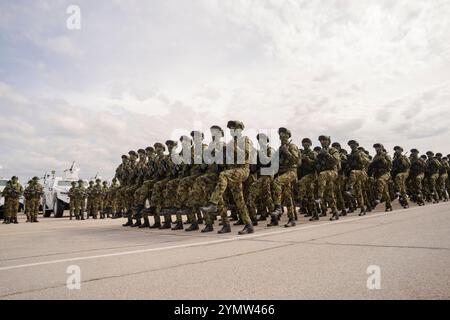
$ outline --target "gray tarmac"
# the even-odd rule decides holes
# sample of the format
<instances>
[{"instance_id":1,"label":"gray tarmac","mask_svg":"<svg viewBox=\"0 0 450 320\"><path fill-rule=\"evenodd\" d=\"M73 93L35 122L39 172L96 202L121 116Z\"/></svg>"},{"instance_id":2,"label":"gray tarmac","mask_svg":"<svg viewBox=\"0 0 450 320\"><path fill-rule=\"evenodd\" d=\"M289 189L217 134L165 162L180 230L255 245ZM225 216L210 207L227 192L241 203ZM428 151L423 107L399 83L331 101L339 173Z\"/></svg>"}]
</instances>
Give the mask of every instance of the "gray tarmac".
<instances>
[{"instance_id":1,"label":"gray tarmac","mask_svg":"<svg viewBox=\"0 0 450 320\"><path fill-rule=\"evenodd\" d=\"M354 213L333 223L324 218L317 222L309 222L303 216L296 227L287 229L283 227L267 228L265 223L260 224L253 235L241 236L236 234L242 227L233 227L231 234L223 235L194 232L124 228L122 219L71 221L67 218L40 218L40 223L28 224L21 213L19 225L0 225L0 299L273 299L450 299L450 202L383 213L382 207L362 218ZM81 272L80 290L67 288L69 266L77 266ZM379 289L368 289L368 266L379 268ZM216 221L215 230L220 230Z\"/></svg>"}]
</instances>

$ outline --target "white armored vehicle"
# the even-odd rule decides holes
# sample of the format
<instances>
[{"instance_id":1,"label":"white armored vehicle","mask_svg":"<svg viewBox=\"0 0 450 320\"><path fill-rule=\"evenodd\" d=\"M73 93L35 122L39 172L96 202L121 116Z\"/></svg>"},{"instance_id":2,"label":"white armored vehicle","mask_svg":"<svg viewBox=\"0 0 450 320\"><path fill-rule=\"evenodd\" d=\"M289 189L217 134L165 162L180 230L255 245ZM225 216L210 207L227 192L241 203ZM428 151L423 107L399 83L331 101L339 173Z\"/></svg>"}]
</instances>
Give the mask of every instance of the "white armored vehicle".
<instances>
[{"instance_id":1,"label":"white armored vehicle","mask_svg":"<svg viewBox=\"0 0 450 320\"><path fill-rule=\"evenodd\" d=\"M79 179L78 174L79 170L78 168L74 169L74 163L71 168L64 171L64 177L55 177L55 171L50 175L45 174L43 184L44 189L43 204L43 213L44 217L49 217L53 211L55 217L63 217L64 210L69 209L69 204L70 200L68 194L71 187L71 184L74 180L76 183Z\"/></svg>"}]
</instances>

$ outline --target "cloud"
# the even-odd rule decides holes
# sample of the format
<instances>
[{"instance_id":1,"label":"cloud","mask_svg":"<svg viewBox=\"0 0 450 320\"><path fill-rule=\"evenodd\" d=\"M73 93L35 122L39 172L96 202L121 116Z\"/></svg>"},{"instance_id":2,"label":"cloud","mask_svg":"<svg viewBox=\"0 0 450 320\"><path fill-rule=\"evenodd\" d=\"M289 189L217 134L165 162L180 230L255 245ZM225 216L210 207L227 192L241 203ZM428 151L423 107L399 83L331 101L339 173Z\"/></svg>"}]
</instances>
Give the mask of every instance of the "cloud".
<instances>
[{"instance_id":1,"label":"cloud","mask_svg":"<svg viewBox=\"0 0 450 320\"><path fill-rule=\"evenodd\" d=\"M3 123L0 129L0 162L8 172L31 176L44 170L63 169L74 160L80 163L82 174L110 176L122 153L198 129L206 131L212 123L224 126L229 119L242 119L252 135L259 129L275 130L283 125L291 128L296 143L306 136L314 139L321 134L328 134L342 143L352 138L369 147L375 142L439 150L447 146L449 137L450 45L450 6L447 1L296 1L274 0L204 1L78 1L82 15L82 30L71 31L66 28L66 7L73 2L61 1L21 1L0 3L0 76L0 108Z\"/></svg>"}]
</instances>

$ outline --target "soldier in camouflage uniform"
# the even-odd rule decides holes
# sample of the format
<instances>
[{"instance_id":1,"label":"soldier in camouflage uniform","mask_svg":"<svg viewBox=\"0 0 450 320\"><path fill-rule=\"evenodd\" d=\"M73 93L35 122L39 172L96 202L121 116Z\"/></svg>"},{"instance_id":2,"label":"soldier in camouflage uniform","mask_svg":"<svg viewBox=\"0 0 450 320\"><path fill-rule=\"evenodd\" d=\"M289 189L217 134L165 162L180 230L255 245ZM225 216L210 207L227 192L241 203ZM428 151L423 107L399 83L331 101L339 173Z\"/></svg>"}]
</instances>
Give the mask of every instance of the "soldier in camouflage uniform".
<instances>
[{"instance_id":1,"label":"soldier in camouflage uniform","mask_svg":"<svg viewBox=\"0 0 450 320\"><path fill-rule=\"evenodd\" d=\"M449 194L450 196L450 154L448 155L444 158L447 163L449 166L447 168L447 175L448 177L446 182L447 194Z\"/></svg>"},{"instance_id":2,"label":"soldier in camouflage uniform","mask_svg":"<svg viewBox=\"0 0 450 320\"><path fill-rule=\"evenodd\" d=\"M87 201L86 206L87 217L85 218L89 219L89 217L93 217L96 210L95 205L95 198L94 181L89 181L89 185L86 190Z\"/></svg>"},{"instance_id":3,"label":"soldier in camouflage uniform","mask_svg":"<svg viewBox=\"0 0 450 320\"><path fill-rule=\"evenodd\" d=\"M337 209L342 213L339 215L345 216L347 215L346 206L346 202L344 198L344 191L347 183L346 178L344 173L344 169L346 168L347 159L347 155L344 150L338 142L334 142L331 146L337 150L338 150L340 157L340 162L341 164L340 169L338 172L338 178L336 184L336 191Z\"/></svg>"},{"instance_id":4,"label":"soldier in camouflage uniform","mask_svg":"<svg viewBox=\"0 0 450 320\"><path fill-rule=\"evenodd\" d=\"M307 212L306 216L311 217L310 221L315 221L318 217L315 201L314 203L317 180L317 174L315 165L317 156L317 153L311 149L312 143L311 139L305 137L302 141L302 146L303 148L300 153L301 158L301 164L299 167L299 191L301 198L300 200L304 203L304 207L306 208Z\"/></svg>"},{"instance_id":5,"label":"soldier in camouflage uniform","mask_svg":"<svg viewBox=\"0 0 450 320\"><path fill-rule=\"evenodd\" d=\"M448 197L447 190L446 186L448 178L448 172L449 166L448 162L442 159L442 155L441 153L437 153L436 155L436 159L440 162L441 165L439 171L439 177L437 181L437 189L439 197L439 199L445 202L449 201L448 200Z\"/></svg>"},{"instance_id":6,"label":"soldier in camouflage uniform","mask_svg":"<svg viewBox=\"0 0 450 320\"><path fill-rule=\"evenodd\" d=\"M84 220L84 215L86 200L86 190L84 186L84 181L80 179L74 193L74 201L75 199L74 208L74 213L77 220Z\"/></svg>"},{"instance_id":7,"label":"soldier in camouflage uniform","mask_svg":"<svg viewBox=\"0 0 450 320\"><path fill-rule=\"evenodd\" d=\"M192 131L191 136L194 140L194 145L189 137L183 137L179 140L183 143L189 142L190 146L190 164L184 163L182 164L181 177L182 175L177 191L175 202L174 213L176 211L177 223L173 230L182 230L183 228L182 215L185 210L189 208L189 197L190 195L196 180L203 174L206 167L202 164L204 146L202 142L204 137L202 132ZM199 212L199 206L195 204L192 208L194 215ZM191 227L196 218L191 215L188 215L188 221L192 219ZM188 214L191 212L187 212L184 214Z\"/></svg>"},{"instance_id":8,"label":"soldier in camouflage uniform","mask_svg":"<svg viewBox=\"0 0 450 320\"><path fill-rule=\"evenodd\" d=\"M164 179L166 174L163 168L163 164L165 157L164 153L166 148L162 143L154 143L154 152L147 151L148 157L147 167L146 169L145 180L141 188L136 191L137 195L137 205L143 207L144 209L146 201L151 199L153 191L154 185L159 181ZM143 210L144 223L138 228L158 228L161 226L159 216L159 211L157 216L156 213L156 207L149 207L151 208ZM153 226L150 225L149 218L149 214L153 215L155 219L155 222Z\"/></svg>"},{"instance_id":9,"label":"soldier in camouflage uniform","mask_svg":"<svg viewBox=\"0 0 450 320\"><path fill-rule=\"evenodd\" d=\"M389 182L391 178L392 161L382 144L377 143L373 145L376 153L369 167L369 175L374 177L376 183L376 187L375 206L384 201L386 205L386 212L392 211L391 198L389 191Z\"/></svg>"},{"instance_id":10,"label":"soldier in camouflage uniform","mask_svg":"<svg viewBox=\"0 0 450 320\"><path fill-rule=\"evenodd\" d=\"M275 177L272 187L273 191L273 198L275 210L271 214L271 221L267 226L277 226L279 218L282 213L282 199L283 199L287 207L288 218L289 220L285 227L291 227L296 225L295 221L293 197L292 191L293 189L293 185L297 183L297 168L301 161L299 151L297 146L291 142L291 132L285 128L279 128L278 132L280 137L281 145L276 154L275 155L279 160L279 170Z\"/></svg>"},{"instance_id":11,"label":"soldier in camouflage uniform","mask_svg":"<svg viewBox=\"0 0 450 320\"><path fill-rule=\"evenodd\" d=\"M71 183L71 187L68 192L69 202L69 214L70 220L72 220L74 215L75 209L75 191L77 186L75 181L72 181ZM78 217L77 220L79 219Z\"/></svg>"},{"instance_id":12,"label":"soldier in camouflage uniform","mask_svg":"<svg viewBox=\"0 0 450 320\"><path fill-rule=\"evenodd\" d=\"M273 212L275 208L272 197L272 184L274 180L274 172L266 172L270 169L272 157L274 154L274 150L270 145L269 137L262 133L261 133L256 136L259 144L259 151L258 149L256 164L251 165L251 168L254 167L254 171L258 179L252 183L250 187L247 203L249 214L254 226L257 225L257 200L263 205L258 209L258 213L260 213L260 220L266 220L267 212Z\"/></svg>"},{"instance_id":13,"label":"soldier in camouflage uniform","mask_svg":"<svg viewBox=\"0 0 450 320\"><path fill-rule=\"evenodd\" d=\"M119 196L118 191L120 187L117 182L118 182L117 178L112 178L112 183L108 191L108 197L111 208L111 212L112 214L111 218L114 219L120 216L118 204L119 200Z\"/></svg>"},{"instance_id":14,"label":"soldier in camouflage uniform","mask_svg":"<svg viewBox=\"0 0 450 320\"><path fill-rule=\"evenodd\" d=\"M337 149L330 147L331 140L330 137L322 135L319 138L322 148L318 154L316 161L316 168L318 172L318 194L317 203L322 204L326 201L331 210L332 216L330 219L331 221L339 219L339 216L336 205L335 189L336 181L338 178L338 172L340 168L340 155ZM326 214L326 212L322 212L322 214ZM323 198L326 196L327 199Z\"/></svg>"},{"instance_id":15,"label":"soldier in camouflage uniform","mask_svg":"<svg viewBox=\"0 0 450 320\"><path fill-rule=\"evenodd\" d=\"M154 216L155 224L149 228L171 229L171 216L167 215L165 216L165 220L163 225L161 225L160 214L162 208L164 204L164 195L167 185L169 181L175 178L176 171L174 162L172 160L172 153L174 153L177 145L177 141L169 140L165 142L169 153L165 155L158 161L157 168L158 181L154 184L150 201L150 207L148 212Z\"/></svg>"},{"instance_id":16,"label":"soldier in camouflage uniform","mask_svg":"<svg viewBox=\"0 0 450 320\"><path fill-rule=\"evenodd\" d=\"M412 198L419 206L423 206L425 204L422 189L423 191L423 182L425 177L426 167L426 163L423 159L419 157L419 151L416 149L411 149L410 152L411 152L410 159L411 165L409 178L410 182L410 190Z\"/></svg>"},{"instance_id":17,"label":"soldier in camouflage uniform","mask_svg":"<svg viewBox=\"0 0 450 320\"><path fill-rule=\"evenodd\" d=\"M23 188L19 182L17 177L13 176L8 182L3 191L2 194L5 198L4 211L5 213L4 224L10 224L11 222L18 225L17 214L19 207L19 199L23 192Z\"/></svg>"},{"instance_id":18,"label":"soldier in camouflage uniform","mask_svg":"<svg viewBox=\"0 0 450 320\"><path fill-rule=\"evenodd\" d=\"M100 219L105 219L106 217L109 218L110 212L110 203L108 195L109 193L108 181L103 181L101 190L101 194L100 213Z\"/></svg>"},{"instance_id":19,"label":"soldier in camouflage uniform","mask_svg":"<svg viewBox=\"0 0 450 320\"><path fill-rule=\"evenodd\" d=\"M210 128L210 131L213 139L204 151L205 155L203 158L202 173L195 181L189 195L186 209L181 213L186 214L190 217L191 225L186 231L194 231L199 229L198 225L200 222L197 218L195 212L196 208L199 208L208 204L208 201L218 181L219 174L224 168L224 152L225 146L223 140L224 133L221 127L215 125ZM218 211L222 217L226 217L222 222L222 229L218 231L219 234L232 232L228 220L226 210L223 201L220 201L218 205ZM205 222L205 228L201 230L203 233L213 231L213 220L211 214L205 214L203 218Z\"/></svg>"},{"instance_id":20,"label":"soldier in camouflage uniform","mask_svg":"<svg viewBox=\"0 0 450 320\"><path fill-rule=\"evenodd\" d=\"M25 212L24 212L27 218L26 222L31 222L30 214L31 202L31 198L32 180L29 180L27 184L27 186L24 191L24 198Z\"/></svg>"},{"instance_id":21,"label":"soldier in camouflage uniform","mask_svg":"<svg viewBox=\"0 0 450 320\"><path fill-rule=\"evenodd\" d=\"M33 177L31 184L30 195L30 203L29 201L30 209L29 207L30 222L35 223L35 222L39 222L37 219L39 212L39 210L40 200L43 195L44 194L42 185L39 184L39 178L37 177Z\"/></svg>"},{"instance_id":22,"label":"soldier in camouflage uniform","mask_svg":"<svg viewBox=\"0 0 450 320\"><path fill-rule=\"evenodd\" d=\"M249 163L250 159L250 154L252 146L251 141L248 137L241 135L245 125L239 121L229 121L227 125L233 138L227 145L227 169L221 172L216 186L209 200L209 205L200 209L205 214L218 214L219 204L223 199L225 191L229 188L238 211L245 226L243 230L239 231L239 235L253 233L254 231L243 196L243 184L248 177L250 173ZM224 226L227 222L227 215L222 213L222 219Z\"/></svg>"},{"instance_id":23,"label":"soldier in camouflage uniform","mask_svg":"<svg viewBox=\"0 0 450 320\"><path fill-rule=\"evenodd\" d=\"M147 166L147 162L146 151L143 149L139 149L137 153L133 155L137 157L134 162L133 166L129 167L129 171L128 175L129 181L129 186L126 191L127 197L127 204L130 209L132 216L136 221L131 227L138 227L142 225L142 211L144 208L140 206L136 206L138 196L136 193L142 186L145 179L145 175Z\"/></svg>"},{"instance_id":24,"label":"soldier in camouflage uniform","mask_svg":"<svg viewBox=\"0 0 450 320\"><path fill-rule=\"evenodd\" d=\"M136 171L138 155L135 151L131 150L128 154L129 156L125 166L123 167L123 171L124 184L121 183L121 196L124 209L127 219L127 223L123 224L124 227L129 226L134 226L133 221L133 196L136 189L137 169ZM138 221L135 222L138 224Z\"/></svg>"},{"instance_id":25,"label":"soldier in camouflage uniform","mask_svg":"<svg viewBox=\"0 0 450 320\"><path fill-rule=\"evenodd\" d=\"M441 164L435 157L433 152L429 151L425 154L428 156L427 162L426 178L426 182L428 186L428 192L429 192L427 201L433 200L434 203L439 203L439 197L437 189L437 182L438 182Z\"/></svg>"},{"instance_id":26,"label":"soldier in camouflage uniform","mask_svg":"<svg viewBox=\"0 0 450 320\"><path fill-rule=\"evenodd\" d=\"M129 160L127 155L122 155L121 160L122 158L122 163L118 166L116 170L115 177L119 182L120 185L117 191L117 195L116 196L118 208L117 209L117 214L114 218L120 218L123 214L125 209L124 192L125 188L126 190L127 176L127 168Z\"/></svg>"},{"instance_id":27,"label":"soldier in camouflage uniform","mask_svg":"<svg viewBox=\"0 0 450 320\"><path fill-rule=\"evenodd\" d=\"M347 159L346 170L348 173L347 190L347 194L351 197L356 199L358 206L361 210L359 215L361 216L366 214L366 210L365 203L367 203L366 192L365 194L366 183L368 178L366 168L369 163L368 155L360 149L358 149L359 143L354 140L350 140L348 143L351 149L351 153L348 155Z\"/></svg>"},{"instance_id":28,"label":"soldier in camouflage uniform","mask_svg":"<svg viewBox=\"0 0 450 320\"><path fill-rule=\"evenodd\" d=\"M409 175L411 165L409 160L403 153L403 147L397 146L393 148L395 152L394 155L392 171L392 176L394 180L396 191L397 189L400 204L405 208L408 208L409 206L406 187L406 181Z\"/></svg>"}]
</instances>

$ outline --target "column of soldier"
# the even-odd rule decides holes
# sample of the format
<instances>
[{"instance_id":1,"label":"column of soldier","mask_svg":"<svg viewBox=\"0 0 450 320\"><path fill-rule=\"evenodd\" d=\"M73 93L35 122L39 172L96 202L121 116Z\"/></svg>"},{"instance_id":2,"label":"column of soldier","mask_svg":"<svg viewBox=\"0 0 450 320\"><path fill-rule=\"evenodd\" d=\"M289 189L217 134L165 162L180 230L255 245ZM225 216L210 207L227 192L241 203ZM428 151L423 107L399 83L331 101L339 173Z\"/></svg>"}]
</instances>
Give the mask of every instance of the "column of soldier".
<instances>
[{"instance_id":1,"label":"column of soldier","mask_svg":"<svg viewBox=\"0 0 450 320\"><path fill-rule=\"evenodd\" d=\"M236 221L233 225L245 225L240 234L252 233L258 222L270 218L269 227L278 225L286 206L288 219L285 227L295 226L298 216L297 208L312 222L330 214L333 221L359 209L359 215L364 215L384 201L386 211L392 211L392 201L398 199L401 206L408 209L410 200L421 206L428 202L448 201L450 190L449 175L449 158L429 151L420 157L418 150L412 149L408 158L399 146L395 147L392 159L381 143L374 144L375 153L374 157L354 140L349 141L350 153L326 136L319 136L320 145L312 149L312 140L304 137L301 150L292 142L290 130L283 128L278 129L281 145L277 151L273 150L268 137L261 133L257 135L258 149L255 164L250 159L254 149L249 138L241 134L245 126L239 121L229 121L227 126L233 138L228 144L223 141L224 131L218 126L211 126L210 131L213 138L209 145L203 144L204 133L193 131L190 137L182 136L180 140L184 150L191 150L191 163L175 164L172 156L179 143L171 140L124 155L110 186L98 179L86 189L82 180L73 183L69 192L70 202L70 219L84 220L84 212L96 219L99 214L101 219L126 217L128 221L123 226L180 230L184 229L182 216L187 215L188 231L200 230L199 225L205 223L202 232L211 232L217 216L221 216L221 228L218 233L231 233L230 221ZM38 222L37 218L40 198L43 193L37 177L31 179L24 192L16 177L12 177L3 191L5 198L5 218L3 223L16 223L20 196L24 194L27 222ZM237 151L243 151L245 161L205 161L203 153L195 154L195 139L200 140L202 151L226 156L227 150L233 150L235 160ZM278 159L278 170L266 172L272 166L271 159ZM149 215L154 217L154 224L150 225ZM177 218L173 227L172 214ZM270 161L262 161L261 154Z\"/></svg>"},{"instance_id":2,"label":"column of soldier","mask_svg":"<svg viewBox=\"0 0 450 320\"><path fill-rule=\"evenodd\" d=\"M251 164L250 155L254 150L250 139L242 134L245 125L239 121L229 121L227 126L233 139L227 143L223 142L224 132L219 126L211 126L212 141L208 145L202 144L203 150L214 154L221 150L226 154L228 148L244 152L246 161L220 163L208 161L175 164L171 156L178 147L178 142L171 140L122 156L122 162L117 169L111 193L115 204L114 217L126 217L128 221L122 226L156 229L184 230L183 224L191 224L184 231L200 230L199 224L205 224L201 232L211 232L217 216L221 217L219 233L231 233L230 221L236 221L233 225L244 225L239 234L252 233L258 222L270 219L268 227L277 226L286 207L288 221L284 227L295 227L299 212L314 221L329 214L332 221L356 211L362 216L376 208L381 203L385 203L385 211L392 211L392 201L398 199L402 208L408 208L410 200L421 206L428 202L448 201L450 190L449 177L449 158L429 151L420 157L418 150L412 148L409 158L400 146L395 146L392 159L382 144L378 143L373 145L375 153L374 157L354 140L349 141L350 153L326 136L319 136L320 146L313 148L311 139L303 138L301 150L291 141L291 132L285 128L278 129L281 145L277 151L271 148L269 138L261 133L257 135L258 149L256 162ZM191 150L192 159L203 155L195 155L195 138L204 139L203 133L193 130L190 137L183 136L179 139L184 150ZM270 162L261 161L260 153L279 161L278 171L267 174L262 172L272 166ZM154 218L154 224L150 223L149 216ZM187 216L187 221L183 222L183 215Z\"/></svg>"}]
</instances>

